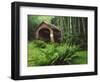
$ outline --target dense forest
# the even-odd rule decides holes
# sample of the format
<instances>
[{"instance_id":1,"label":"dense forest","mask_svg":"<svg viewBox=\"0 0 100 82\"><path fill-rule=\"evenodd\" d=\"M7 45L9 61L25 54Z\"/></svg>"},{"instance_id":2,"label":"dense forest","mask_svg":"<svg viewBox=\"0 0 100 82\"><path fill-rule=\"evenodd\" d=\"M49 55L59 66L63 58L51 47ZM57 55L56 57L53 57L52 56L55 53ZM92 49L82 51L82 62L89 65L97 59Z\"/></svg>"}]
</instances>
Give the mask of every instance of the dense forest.
<instances>
[{"instance_id":1,"label":"dense forest","mask_svg":"<svg viewBox=\"0 0 100 82\"><path fill-rule=\"evenodd\" d=\"M34 40L35 38L35 32L37 27L41 22L45 21L49 23L53 24L59 27L60 31L61 31L63 43L64 42L71 44L80 45L80 48L85 49L87 49L87 18L83 17L68 17L54 16L37 16L29 15L28 20L28 40Z\"/></svg>"},{"instance_id":2,"label":"dense forest","mask_svg":"<svg viewBox=\"0 0 100 82\"><path fill-rule=\"evenodd\" d=\"M35 34L37 27L41 22L45 21L49 23L50 24L52 24L58 27L58 28L61 32L61 35L62 39L61 43L68 44L68 47L70 44L71 48L74 44L74 46L78 46L78 50L81 51L87 51L87 37L88 39L87 34L88 28L87 30L88 23L88 19L85 17L80 17L64 16L42 16L28 15L28 41L31 42L35 40L36 40ZM34 59L30 58L28 60L29 62L33 60ZM41 45L39 45L39 46L43 45L44 43L42 42L42 44L41 43L40 41L40 43ZM31 53L29 49L29 54ZM87 61L86 59L85 63ZM32 61L31 64L33 64ZM31 57L33 56L28 56ZM32 43L31 44L32 46ZM56 62L57 64L57 61Z\"/></svg>"}]
</instances>

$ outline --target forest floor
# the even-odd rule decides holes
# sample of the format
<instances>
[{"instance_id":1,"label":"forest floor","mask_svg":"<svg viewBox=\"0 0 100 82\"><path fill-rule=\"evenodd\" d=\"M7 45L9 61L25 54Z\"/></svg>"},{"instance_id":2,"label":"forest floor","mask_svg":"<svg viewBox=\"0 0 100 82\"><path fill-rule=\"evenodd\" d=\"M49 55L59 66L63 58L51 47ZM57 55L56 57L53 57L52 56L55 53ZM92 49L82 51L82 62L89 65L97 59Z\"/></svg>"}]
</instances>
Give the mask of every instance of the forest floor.
<instances>
[{"instance_id":1,"label":"forest floor","mask_svg":"<svg viewBox=\"0 0 100 82\"><path fill-rule=\"evenodd\" d=\"M27 61L28 66L38 66L51 65L49 64L51 60L56 60L56 59L59 55L57 54L59 53L54 50L55 48L55 44L50 45L52 44L46 44L42 42L38 42L38 44L35 42L29 42L28 45L28 63ZM71 60L74 62L69 65L75 64L87 64L88 63L87 60L88 56L87 58L87 51L77 51L73 54L77 54L78 58L79 59L75 58L77 59L74 58L74 60ZM60 50L58 51L63 53L65 49L64 46L58 46L59 49ZM46 53L44 53L45 50Z\"/></svg>"}]
</instances>

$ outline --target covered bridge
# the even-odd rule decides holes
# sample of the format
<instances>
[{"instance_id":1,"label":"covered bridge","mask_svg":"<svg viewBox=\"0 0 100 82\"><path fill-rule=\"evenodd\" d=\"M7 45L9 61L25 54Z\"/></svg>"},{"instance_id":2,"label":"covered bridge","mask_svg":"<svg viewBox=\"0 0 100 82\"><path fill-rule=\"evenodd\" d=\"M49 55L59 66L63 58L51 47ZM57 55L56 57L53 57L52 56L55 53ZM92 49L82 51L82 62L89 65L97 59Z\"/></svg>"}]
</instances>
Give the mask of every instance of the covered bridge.
<instances>
[{"instance_id":1,"label":"covered bridge","mask_svg":"<svg viewBox=\"0 0 100 82\"><path fill-rule=\"evenodd\" d=\"M59 29L54 25L46 23L47 22L43 22L37 27L36 34L36 38L40 40L47 41L56 42L60 42L61 38L61 33Z\"/></svg>"}]
</instances>

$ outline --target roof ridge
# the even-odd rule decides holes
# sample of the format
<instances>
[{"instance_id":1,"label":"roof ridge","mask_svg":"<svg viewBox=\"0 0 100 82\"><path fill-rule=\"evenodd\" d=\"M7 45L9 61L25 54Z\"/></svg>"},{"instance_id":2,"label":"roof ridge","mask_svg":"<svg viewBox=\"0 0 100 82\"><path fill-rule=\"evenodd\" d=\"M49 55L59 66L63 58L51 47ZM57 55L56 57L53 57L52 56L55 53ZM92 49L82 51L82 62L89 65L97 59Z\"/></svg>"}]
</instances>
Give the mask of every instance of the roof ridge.
<instances>
[{"instance_id":1,"label":"roof ridge","mask_svg":"<svg viewBox=\"0 0 100 82\"><path fill-rule=\"evenodd\" d=\"M59 28L57 28L57 26L48 22L44 21L43 22L50 26L52 26L51 29L53 27L59 30Z\"/></svg>"}]
</instances>

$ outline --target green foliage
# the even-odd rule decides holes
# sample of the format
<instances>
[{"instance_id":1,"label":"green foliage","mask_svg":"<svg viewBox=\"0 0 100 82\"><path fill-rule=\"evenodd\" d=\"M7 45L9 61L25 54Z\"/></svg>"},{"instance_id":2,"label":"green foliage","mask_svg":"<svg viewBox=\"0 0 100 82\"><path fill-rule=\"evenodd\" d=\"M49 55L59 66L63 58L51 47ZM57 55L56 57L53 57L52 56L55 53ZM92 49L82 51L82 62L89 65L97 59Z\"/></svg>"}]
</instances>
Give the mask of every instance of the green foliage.
<instances>
[{"instance_id":1,"label":"green foliage","mask_svg":"<svg viewBox=\"0 0 100 82\"><path fill-rule=\"evenodd\" d=\"M70 46L67 44L60 44L62 45L58 47L58 51L57 51L59 54L59 58L58 58L56 62L55 60L55 64L73 64L71 61L73 57L74 57L78 56L75 54L78 49L78 46L72 45L74 46Z\"/></svg>"},{"instance_id":2,"label":"green foliage","mask_svg":"<svg viewBox=\"0 0 100 82\"><path fill-rule=\"evenodd\" d=\"M45 48L46 47L46 43L43 41L39 40L35 40L34 43L35 46L41 48Z\"/></svg>"},{"instance_id":3,"label":"green foliage","mask_svg":"<svg viewBox=\"0 0 100 82\"><path fill-rule=\"evenodd\" d=\"M87 54L87 52L85 51L80 51L76 52L76 53L78 57L75 57L70 61L74 64L87 64L88 63L87 59L88 61L87 57L88 59Z\"/></svg>"},{"instance_id":4,"label":"green foliage","mask_svg":"<svg viewBox=\"0 0 100 82\"><path fill-rule=\"evenodd\" d=\"M47 64L48 61L45 54L40 52L42 51L39 49L42 49L38 46L37 46L36 42L32 41L34 42L29 42L28 45L28 66L38 66ZM37 41L37 43L38 43L38 42Z\"/></svg>"},{"instance_id":5,"label":"green foliage","mask_svg":"<svg viewBox=\"0 0 100 82\"><path fill-rule=\"evenodd\" d=\"M83 50L87 50L87 18L85 17L70 17L72 16L66 17L68 16L64 17L63 15L63 17L59 16L55 16L52 20L52 24L56 25L57 26L58 26L61 31L63 41L62 39L62 41L67 43L71 45L80 45L80 49Z\"/></svg>"},{"instance_id":6,"label":"green foliage","mask_svg":"<svg viewBox=\"0 0 100 82\"><path fill-rule=\"evenodd\" d=\"M86 63L87 58L84 62L85 57L84 59L83 56L84 58L84 54L87 55L84 51L84 53L78 52L80 53L76 52L79 50L79 47L74 45L72 46L69 45L65 43L58 43L46 42L38 40L34 40L34 41L28 43L28 66L38 66L53 65L63 65L68 64L66 65L71 64L84 64L85 61ZM80 60L83 59L83 63L81 60L79 63L79 59ZM81 56L79 55L82 54ZM83 57L81 57L82 55Z\"/></svg>"}]
</instances>

